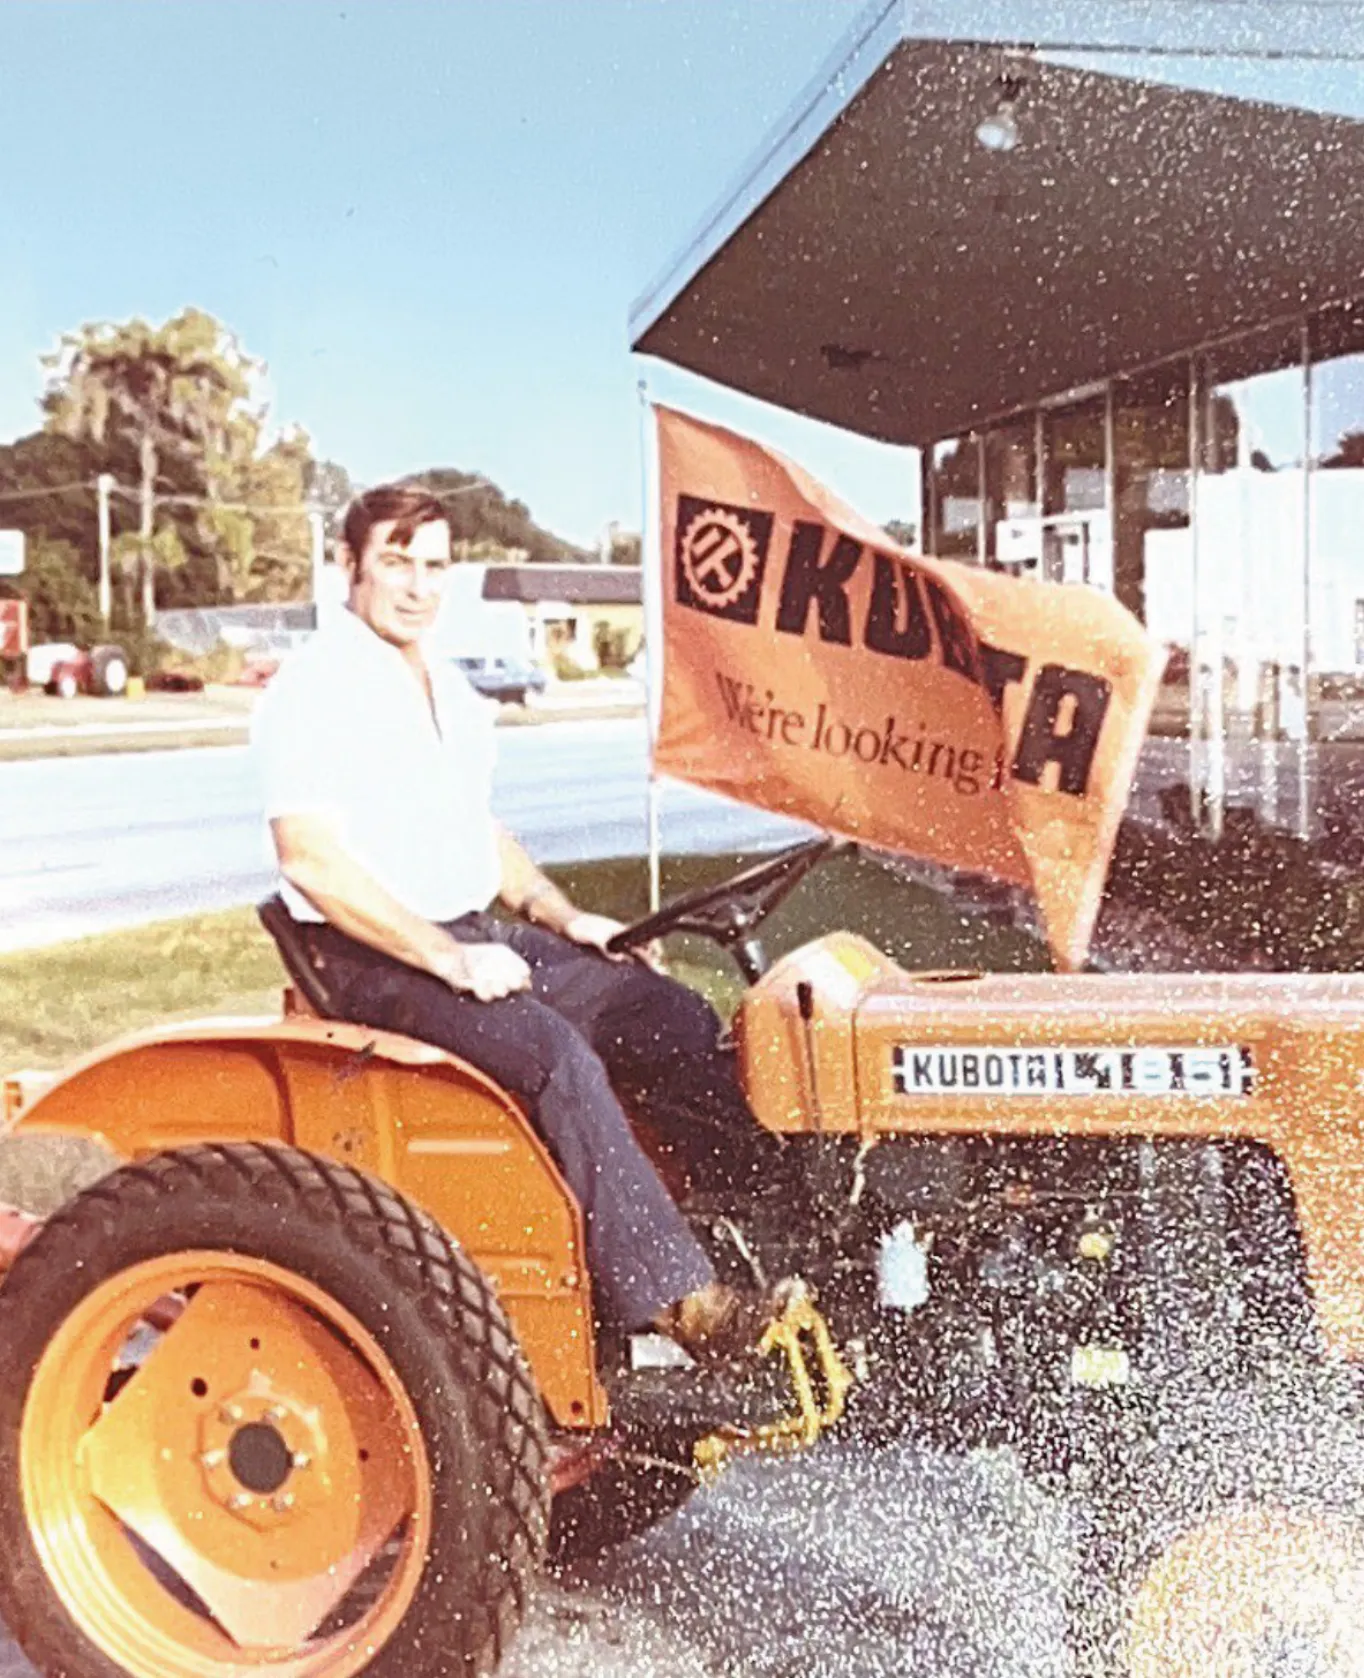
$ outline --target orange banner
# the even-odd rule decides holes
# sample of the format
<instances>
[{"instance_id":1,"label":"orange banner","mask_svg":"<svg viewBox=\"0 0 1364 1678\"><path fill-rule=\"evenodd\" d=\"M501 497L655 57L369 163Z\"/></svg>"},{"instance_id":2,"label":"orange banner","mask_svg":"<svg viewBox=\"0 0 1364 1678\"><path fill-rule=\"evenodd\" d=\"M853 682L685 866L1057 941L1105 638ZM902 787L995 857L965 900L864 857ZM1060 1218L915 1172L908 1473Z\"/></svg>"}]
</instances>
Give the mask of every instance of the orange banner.
<instances>
[{"instance_id":1,"label":"orange banner","mask_svg":"<svg viewBox=\"0 0 1364 1678\"><path fill-rule=\"evenodd\" d=\"M1094 587L1035 582L952 562L910 556L792 463L750 440L670 409L656 407L662 500L663 693L654 767L664 773L876 846L1032 887L1058 964L1077 968L1085 960L1111 851L1160 679L1164 651L1122 605Z\"/></svg>"}]
</instances>

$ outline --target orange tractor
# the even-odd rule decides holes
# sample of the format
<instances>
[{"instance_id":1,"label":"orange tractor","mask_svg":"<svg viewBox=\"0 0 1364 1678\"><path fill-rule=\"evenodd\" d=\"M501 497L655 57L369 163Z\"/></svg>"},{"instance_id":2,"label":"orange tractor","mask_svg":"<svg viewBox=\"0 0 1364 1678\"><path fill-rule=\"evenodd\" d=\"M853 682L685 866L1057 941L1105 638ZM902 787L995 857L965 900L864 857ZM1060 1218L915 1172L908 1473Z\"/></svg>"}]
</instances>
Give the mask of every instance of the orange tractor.
<instances>
[{"instance_id":1,"label":"orange tractor","mask_svg":"<svg viewBox=\"0 0 1364 1678\"><path fill-rule=\"evenodd\" d=\"M621 934L623 948L682 930L717 938L749 980L732 1027L740 1074L773 1150L770 1181L730 1183L673 1144L658 1160L726 1276L763 1279L799 1270L814 1289L768 1337L770 1380L733 1381L596 1326L578 1209L517 1102L471 1066L411 1040L338 1022L274 908L263 910L293 980L280 1019L209 1021L136 1038L82 1063L21 1108L15 1129L89 1136L122 1162L45 1222L0 1289L0 1613L40 1671L74 1678L431 1677L490 1671L519 1620L543 1553L583 1554L661 1519L737 1451L811 1446L828 1427L931 1427L961 1444L1007 1443L1083 1511L1072 1615L1077 1669L1092 1675L1358 1673L1364 1660L1364 1450L1356 1369L1364 1344L1364 979L997 976L904 971L861 937L833 931L767 964L756 932L761 919L836 847L818 839L678 900Z\"/></svg>"}]
</instances>

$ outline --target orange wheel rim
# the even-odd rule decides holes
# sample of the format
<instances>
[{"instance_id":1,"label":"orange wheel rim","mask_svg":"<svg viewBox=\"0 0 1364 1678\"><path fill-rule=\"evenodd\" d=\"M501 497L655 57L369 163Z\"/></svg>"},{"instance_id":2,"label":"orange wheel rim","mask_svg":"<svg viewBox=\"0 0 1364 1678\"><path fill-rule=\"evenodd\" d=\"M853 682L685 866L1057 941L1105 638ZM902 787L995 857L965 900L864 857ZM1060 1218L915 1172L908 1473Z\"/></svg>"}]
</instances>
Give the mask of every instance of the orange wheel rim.
<instances>
[{"instance_id":1,"label":"orange wheel rim","mask_svg":"<svg viewBox=\"0 0 1364 1678\"><path fill-rule=\"evenodd\" d=\"M63 1322L41 1355L25 1402L19 1445L22 1496L32 1538L51 1585L83 1635L133 1678L239 1678L257 1670L281 1678L352 1678L388 1643L411 1603L427 1557L431 1518L430 1462L420 1426L403 1382L372 1335L321 1288L278 1266L225 1252L181 1252L139 1264L98 1286Z\"/></svg>"},{"instance_id":2,"label":"orange wheel rim","mask_svg":"<svg viewBox=\"0 0 1364 1678\"><path fill-rule=\"evenodd\" d=\"M1183 1535L1156 1559L1132 1599L1127 1619L1125 1673L1131 1678L1267 1678L1282 1672L1311 1672L1314 1678L1364 1678L1364 1526L1344 1515L1267 1507L1229 1513Z\"/></svg>"}]
</instances>

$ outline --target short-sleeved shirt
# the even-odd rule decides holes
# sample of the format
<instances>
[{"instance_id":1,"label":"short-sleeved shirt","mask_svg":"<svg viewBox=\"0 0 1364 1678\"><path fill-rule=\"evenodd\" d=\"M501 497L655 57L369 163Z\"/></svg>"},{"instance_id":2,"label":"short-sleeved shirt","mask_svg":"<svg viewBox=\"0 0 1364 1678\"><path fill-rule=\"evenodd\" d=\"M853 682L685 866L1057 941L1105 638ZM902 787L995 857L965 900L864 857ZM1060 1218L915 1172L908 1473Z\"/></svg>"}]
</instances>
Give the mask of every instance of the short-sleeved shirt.
<instances>
[{"instance_id":1,"label":"short-sleeved shirt","mask_svg":"<svg viewBox=\"0 0 1364 1678\"><path fill-rule=\"evenodd\" d=\"M501 869L491 802L495 753L494 706L474 691L450 660L428 659L435 713L417 676L400 651L344 609L284 661L256 708L251 734L267 819L310 812L330 819L346 852L410 911L437 922L487 908L499 890ZM283 879L278 885L294 917L318 922L325 917Z\"/></svg>"}]
</instances>

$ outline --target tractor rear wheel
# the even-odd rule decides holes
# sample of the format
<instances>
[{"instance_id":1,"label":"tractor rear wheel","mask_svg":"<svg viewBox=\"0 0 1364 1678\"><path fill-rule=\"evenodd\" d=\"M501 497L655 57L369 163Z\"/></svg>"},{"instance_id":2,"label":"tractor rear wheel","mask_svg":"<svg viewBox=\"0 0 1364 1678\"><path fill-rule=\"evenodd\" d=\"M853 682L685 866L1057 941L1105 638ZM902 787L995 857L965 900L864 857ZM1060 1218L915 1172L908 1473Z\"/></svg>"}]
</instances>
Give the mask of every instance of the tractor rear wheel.
<instances>
[{"instance_id":1,"label":"tractor rear wheel","mask_svg":"<svg viewBox=\"0 0 1364 1678\"><path fill-rule=\"evenodd\" d=\"M91 653L90 662L92 691L99 696L118 697L127 692L129 677L128 659L122 647L111 644L95 646Z\"/></svg>"},{"instance_id":2,"label":"tractor rear wheel","mask_svg":"<svg viewBox=\"0 0 1364 1678\"><path fill-rule=\"evenodd\" d=\"M1076 1673L1088 1678L1356 1678L1364 1674L1364 1420L1344 1398L1289 1388L1269 1394L1225 1393L1165 1406L1124 1453L1115 1453L1082 1532L1072 1600L1072 1644Z\"/></svg>"},{"instance_id":3,"label":"tractor rear wheel","mask_svg":"<svg viewBox=\"0 0 1364 1678\"><path fill-rule=\"evenodd\" d=\"M529 1581L543 1551L547 1524L546 1437L538 1395L488 1283L436 1224L386 1186L352 1169L280 1146L236 1145L179 1149L115 1171L55 1213L0 1286L0 1340L7 1364L0 1386L0 1614L40 1672L68 1678L344 1678L472 1678L493 1668L522 1614Z\"/></svg>"}]
</instances>

